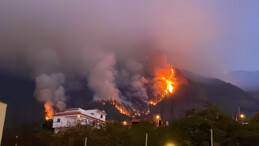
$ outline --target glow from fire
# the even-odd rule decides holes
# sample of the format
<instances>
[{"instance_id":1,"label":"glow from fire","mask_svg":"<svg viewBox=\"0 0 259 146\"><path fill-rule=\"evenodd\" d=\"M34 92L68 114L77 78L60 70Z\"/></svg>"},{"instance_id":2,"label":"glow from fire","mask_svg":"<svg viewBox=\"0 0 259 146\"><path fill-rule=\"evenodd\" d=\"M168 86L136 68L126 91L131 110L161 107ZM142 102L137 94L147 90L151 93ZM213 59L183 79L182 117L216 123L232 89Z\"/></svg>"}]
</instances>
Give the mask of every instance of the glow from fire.
<instances>
[{"instance_id":1,"label":"glow from fire","mask_svg":"<svg viewBox=\"0 0 259 146\"><path fill-rule=\"evenodd\" d=\"M149 104L154 105L158 104L156 103L158 102L150 101L149 100Z\"/></svg>"},{"instance_id":2,"label":"glow from fire","mask_svg":"<svg viewBox=\"0 0 259 146\"><path fill-rule=\"evenodd\" d=\"M115 100L106 101L100 100L98 101L103 105L105 105L107 102L111 104L122 114L129 116L136 116L149 115L150 113L149 105L156 105L161 101L168 96L172 95L174 93L176 85L177 85L175 73L175 69L171 67L167 67L169 68L165 68L156 70L154 80L154 89L155 89L157 93L154 98L149 98L148 103L148 107L147 109L143 111L137 110L132 107L129 109L119 102Z\"/></svg>"},{"instance_id":3,"label":"glow from fire","mask_svg":"<svg viewBox=\"0 0 259 146\"><path fill-rule=\"evenodd\" d=\"M161 80L161 88L162 92L164 89L164 93L162 93L162 96L164 96L172 94L174 90L175 82L176 78L175 80L175 73L173 68L171 68L170 71L168 71L164 72L164 75L162 75L161 79L159 79L161 77L158 77L158 81L159 80Z\"/></svg>"},{"instance_id":4,"label":"glow from fire","mask_svg":"<svg viewBox=\"0 0 259 146\"><path fill-rule=\"evenodd\" d=\"M159 93L159 97L154 98L156 99L149 100L149 105L155 105L165 98L166 97L174 93L174 90L176 85L176 81L175 72L174 68L169 68L167 69L161 69L156 71L155 76L156 87L158 88Z\"/></svg>"},{"instance_id":5,"label":"glow from fire","mask_svg":"<svg viewBox=\"0 0 259 146\"><path fill-rule=\"evenodd\" d=\"M113 105L114 105L115 108L122 114L129 116L131 115L131 112L129 111L119 103L116 102L116 101L113 101L109 102Z\"/></svg>"},{"instance_id":6,"label":"glow from fire","mask_svg":"<svg viewBox=\"0 0 259 146\"><path fill-rule=\"evenodd\" d=\"M47 103L44 104L45 112L45 120L48 120L46 121L53 119L54 110L53 109L51 104L47 102Z\"/></svg>"}]
</instances>

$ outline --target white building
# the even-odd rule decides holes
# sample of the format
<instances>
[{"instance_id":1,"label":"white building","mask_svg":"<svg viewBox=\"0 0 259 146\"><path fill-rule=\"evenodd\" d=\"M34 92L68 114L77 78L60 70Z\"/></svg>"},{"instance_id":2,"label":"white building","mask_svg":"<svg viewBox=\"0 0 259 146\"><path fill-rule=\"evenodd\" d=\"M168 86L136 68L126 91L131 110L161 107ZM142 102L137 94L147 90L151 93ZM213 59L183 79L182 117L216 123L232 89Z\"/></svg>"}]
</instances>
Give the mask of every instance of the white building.
<instances>
[{"instance_id":1,"label":"white building","mask_svg":"<svg viewBox=\"0 0 259 146\"><path fill-rule=\"evenodd\" d=\"M103 111L96 109L88 110L84 110L80 108L69 108L71 109L67 109L63 112L56 113L53 117L53 128L55 129L54 132L56 133L62 130L76 126L77 124L86 125L90 125L97 128L105 124L106 115L107 115L105 111Z\"/></svg>"}]
</instances>

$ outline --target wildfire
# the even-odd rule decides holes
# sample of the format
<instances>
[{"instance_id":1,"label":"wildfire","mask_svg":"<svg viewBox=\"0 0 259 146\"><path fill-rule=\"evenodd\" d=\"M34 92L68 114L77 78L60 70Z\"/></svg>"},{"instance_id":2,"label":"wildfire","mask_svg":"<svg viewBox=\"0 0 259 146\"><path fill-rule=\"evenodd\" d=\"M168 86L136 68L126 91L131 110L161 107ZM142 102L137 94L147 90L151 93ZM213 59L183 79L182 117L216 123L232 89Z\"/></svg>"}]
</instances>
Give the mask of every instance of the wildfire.
<instances>
[{"instance_id":1,"label":"wildfire","mask_svg":"<svg viewBox=\"0 0 259 146\"><path fill-rule=\"evenodd\" d=\"M53 116L54 112L52 107L50 103L49 104L48 102L44 104L45 110L45 120L48 120L46 121L53 119Z\"/></svg>"},{"instance_id":2,"label":"wildfire","mask_svg":"<svg viewBox=\"0 0 259 146\"><path fill-rule=\"evenodd\" d=\"M156 75L155 79L156 85L158 89L159 93L159 97L156 97L156 98L149 101L148 103L151 105L155 105L162 100L167 96L168 96L174 93L174 90L176 85L176 81L175 72L174 68L170 68L168 69L162 69L158 70L155 74Z\"/></svg>"},{"instance_id":3,"label":"wildfire","mask_svg":"<svg viewBox=\"0 0 259 146\"><path fill-rule=\"evenodd\" d=\"M151 101L147 102L152 105L156 105L157 103L158 102Z\"/></svg>"},{"instance_id":4,"label":"wildfire","mask_svg":"<svg viewBox=\"0 0 259 146\"><path fill-rule=\"evenodd\" d=\"M161 90L165 92L161 94L163 95L161 96L165 96L173 93L176 79L175 77L175 73L173 68L171 68L170 71L167 71L163 74L165 75L162 75L161 79L159 79L161 77L158 77L158 81L159 80L161 80Z\"/></svg>"},{"instance_id":5,"label":"wildfire","mask_svg":"<svg viewBox=\"0 0 259 146\"><path fill-rule=\"evenodd\" d=\"M168 96L169 96L174 93L177 82L175 74L175 69L171 67L168 68L165 68L157 70L156 69L154 80L153 78L154 83L152 87L156 90L155 91L154 97L149 97L147 109L143 110L138 110L133 107L128 108L116 100L104 101L100 100L99 102L104 105L108 102L109 103L113 105L120 113L129 116L136 116L149 115L150 113L149 105L156 105L161 101Z\"/></svg>"},{"instance_id":6,"label":"wildfire","mask_svg":"<svg viewBox=\"0 0 259 146\"><path fill-rule=\"evenodd\" d=\"M115 101L111 101L111 104L114 105L115 108L121 113L125 115L130 116L131 114L131 112L130 112L124 107L119 103L118 103Z\"/></svg>"}]
</instances>

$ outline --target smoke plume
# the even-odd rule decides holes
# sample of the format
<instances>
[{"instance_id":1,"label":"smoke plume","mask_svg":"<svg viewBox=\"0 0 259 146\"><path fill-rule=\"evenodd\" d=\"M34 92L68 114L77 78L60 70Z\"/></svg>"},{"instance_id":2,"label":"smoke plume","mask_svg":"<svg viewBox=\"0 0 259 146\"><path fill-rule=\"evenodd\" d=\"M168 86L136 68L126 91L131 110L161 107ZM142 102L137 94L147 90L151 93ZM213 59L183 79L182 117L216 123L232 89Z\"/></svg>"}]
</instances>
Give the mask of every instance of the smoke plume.
<instances>
[{"instance_id":1,"label":"smoke plume","mask_svg":"<svg viewBox=\"0 0 259 146\"><path fill-rule=\"evenodd\" d=\"M107 101L110 100L114 100L118 102L120 102L119 97L119 91L116 87L114 80L115 80L116 71L114 68L114 66L116 62L113 54L106 54L106 55L102 57L102 58L95 66L91 71L89 77L89 86L95 93L94 100L103 100Z\"/></svg>"},{"instance_id":2,"label":"smoke plume","mask_svg":"<svg viewBox=\"0 0 259 146\"><path fill-rule=\"evenodd\" d=\"M40 101L45 103L45 108L46 112L51 114L52 116L54 112L55 111L61 111L65 109L66 105L66 103L65 103L67 99L65 95L65 90L63 86L65 82L65 78L63 74L61 73L56 73L48 75L46 74L42 74L36 77L36 82L35 97Z\"/></svg>"},{"instance_id":3,"label":"smoke plume","mask_svg":"<svg viewBox=\"0 0 259 146\"><path fill-rule=\"evenodd\" d=\"M36 84L35 97L40 101L45 103L46 109L55 110L62 110L65 108L67 99L65 92L66 84L74 78L87 80L84 88L89 88L95 93L94 97L87 97L96 100L113 100L138 106L148 103L148 90L157 69L166 67L170 64L176 67L187 69L197 72L207 72L208 62L217 70L214 60L204 61L208 57L199 53L198 57L196 52L212 52L208 49L198 49L212 39L217 29L214 25L213 13L207 8L205 4L192 2L184 2L180 0L170 1L121 1L117 0L107 1L93 1L89 0L79 1L55 1L51 0L37 1L31 0L15 1L0 1L0 69L9 71L15 74L22 75L35 79Z\"/></svg>"}]
</instances>

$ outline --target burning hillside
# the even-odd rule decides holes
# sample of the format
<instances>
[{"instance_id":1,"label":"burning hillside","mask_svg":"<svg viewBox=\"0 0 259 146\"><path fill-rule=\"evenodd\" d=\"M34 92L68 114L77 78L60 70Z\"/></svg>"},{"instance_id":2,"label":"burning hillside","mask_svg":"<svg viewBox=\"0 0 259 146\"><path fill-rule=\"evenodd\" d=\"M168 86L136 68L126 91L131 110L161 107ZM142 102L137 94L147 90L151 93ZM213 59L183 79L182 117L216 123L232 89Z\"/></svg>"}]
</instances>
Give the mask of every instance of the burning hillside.
<instances>
[{"instance_id":1,"label":"burning hillside","mask_svg":"<svg viewBox=\"0 0 259 146\"><path fill-rule=\"evenodd\" d=\"M122 114L129 116L141 116L150 114L150 105L156 106L155 105L160 102L165 98L168 97L174 93L177 83L177 81L175 73L175 69L172 67L167 67L169 68L157 69L155 72L153 77L149 80L145 91L149 90L153 90L150 97L148 97L148 101L140 108L135 108L135 105L128 106L124 101L124 104L119 102L114 101L110 101L110 104L114 105L115 108ZM102 101L103 105L104 104L106 102Z\"/></svg>"},{"instance_id":2,"label":"burning hillside","mask_svg":"<svg viewBox=\"0 0 259 146\"><path fill-rule=\"evenodd\" d=\"M168 63L166 56L162 53L153 53L148 54L149 57L141 62L136 60L129 60L120 66L115 64L115 56L111 54L104 55L89 73L89 78L87 78L88 86L94 93L93 101L100 101L103 103L109 103L112 105L121 113L128 116L139 116L148 115L150 112L150 106L154 106L166 98L174 94L176 88L179 84L176 74L176 69L172 67L172 65ZM45 102L46 120L52 119L55 110L60 111L64 110L66 105L66 100L65 89L66 85L65 74L59 73L53 74L45 74L41 75L36 78L36 85L35 96L41 101Z\"/></svg>"},{"instance_id":3,"label":"burning hillside","mask_svg":"<svg viewBox=\"0 0 259 146\"><path fill-rule=\"evenodd\" d=\"M162 69L156 71L154 80L155 86L154 84L156 91L157 89L158 93L155 97L152 98L151 96L149 99L148 104L155 105L166 97L172 94L173 94L174 90L175 90L176 82L175 69L171 67L170 68Z\"/></svg>"}]
</instances>

